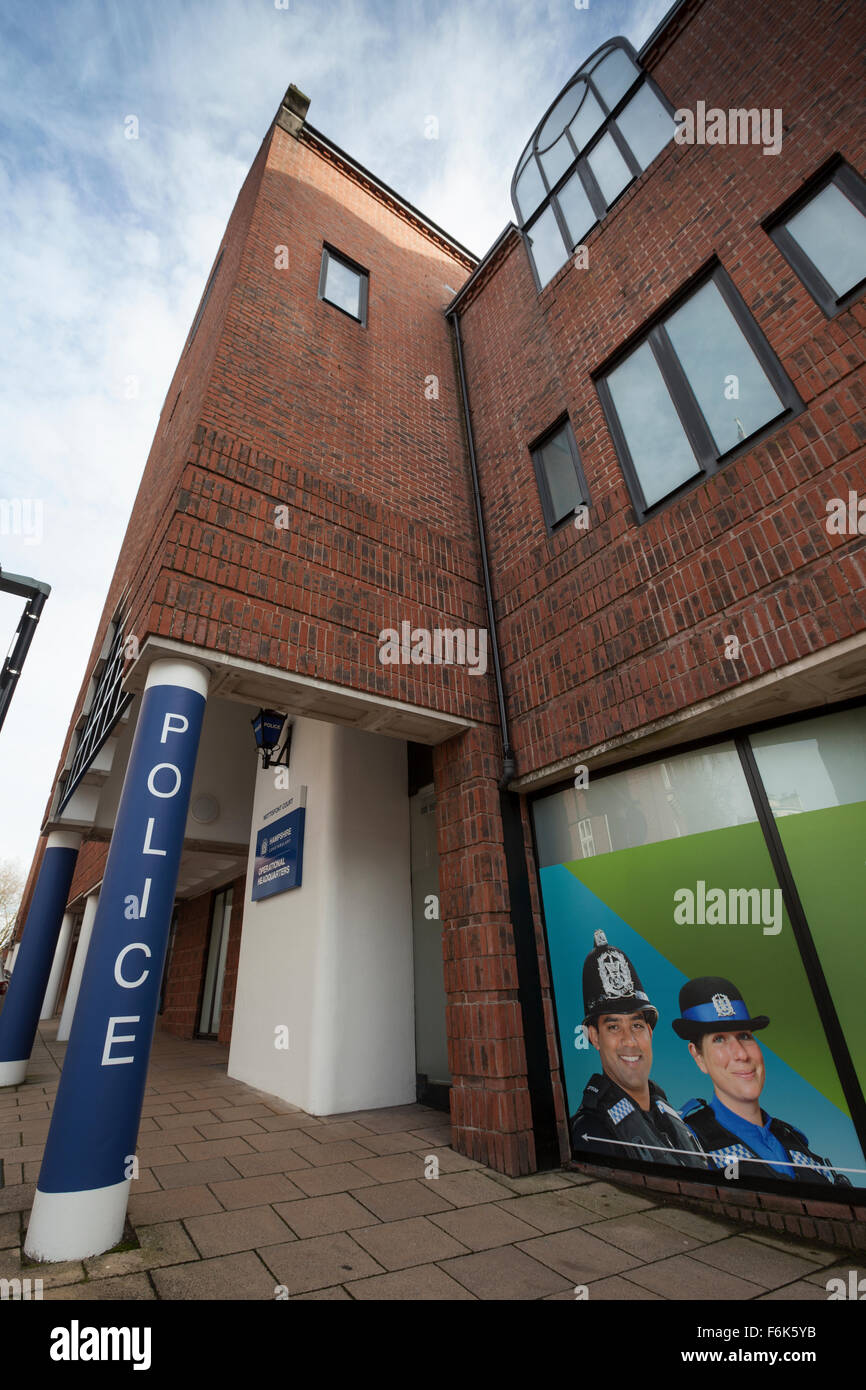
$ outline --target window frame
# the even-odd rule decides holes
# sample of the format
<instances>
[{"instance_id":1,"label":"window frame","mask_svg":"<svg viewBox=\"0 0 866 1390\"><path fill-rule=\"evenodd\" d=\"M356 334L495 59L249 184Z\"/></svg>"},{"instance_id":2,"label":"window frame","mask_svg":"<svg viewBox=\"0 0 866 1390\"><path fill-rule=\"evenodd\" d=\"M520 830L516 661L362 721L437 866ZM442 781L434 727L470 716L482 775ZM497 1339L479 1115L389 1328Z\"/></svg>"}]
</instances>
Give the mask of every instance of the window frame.
<instances>
[{"instance_id":1,"label":"window frame","mask_svg":"<svg viewBox=\"0 0 866 1390\"><path fill-rule=\"evenodd\" d=\"M778 357L722 264L715 258L684 285L639 331L591 374L600 401L606 425L640 526L718 473L728 463L755 449L762 441L800 415L806 407ZM727 308L780 400L780 410L764 425L726 451L719 453L711 431L664 325L695 293L712 281L716 285ZM613 370L645 343L649 346L695 459L698 472L649 506L606 379Z\"/></svg>"},{"instance_id":2,"label":"window frame","mask_svg":"<svg viewBox=\"0 0 866 1390\"><path fill-rule=\"evenodd\" d=\"M558 519L554 520L554 508L542 455L543 448L565 429L568 446L580 493L580 499L576 505L589 507L591 503L587 483L571 421L566 411L559 418L529 445L529 449L532 459L543 517L548 537L563 529L574 516L574 509Z\"/></svg>"},{"instance_id":3,"label":"window frame","mask_svg":"<svg viewBox=\"0 0 866 1390\"><path fill-rule=\"evenodd\" d=\"M866 292L866 275L842 296L837 296L834 290L808 254L787 230L787 222L834 183L866 219L866 182L857 171L839 156L835 156L830 164L826 165L762 224L770 238L827 318L835 318Z\"/></svg>"},{"instance_id":4,"label":"window frame","mask_svg":"<svg viewBox=\"0 0 866 1390\"><path fill-rule=\"evenodd\" d=\"M584 239L602 222L643 173L647 172L668 147L663 147L643 170L620 129L616 119L642 87L646 84L673 121L676 109L641 64L633 47L622 37L607 41L591 55L561 91L543 116L519 161L512 180L511 195L536 290L539 294L550 285L567 265L577 246L585 242L572 243L565 216L559 205L559 192L575 173L579 178L596 219L583 234ZM574 157L559 178L552 184L543 165L542 152L537 147L539 135L551 113L570 89L579 83L584 84L603 112L603 121L579 152L571 135L570 120L557 140L564 135ZM554 218L565 247L569 248L560 268L542 286L528 241L534 224L548 208L552 209ZM609 132L631 176L612 202L607 203L588 160L603 137ZM593 71L616 48L622 48L637 70L638 75L613 106L609 105L593 80ZM515 193L519 179L529 161L534 161L545 192L540 204L525 217Z\"/></svg>"},{"instance_id":5,"label":"window frame","mask_svg":"<svg viewBox=\"0 0 866 1390\"><path fill-rule=\"evenodd\" d=\"M317 298L361 326L367 327L368 306L369 271L351 258L328 243L323 243ZM359 314L354 314L328 298L326 292L328 265L332 259L359 276Z\"/></svg>"}]
</instances>

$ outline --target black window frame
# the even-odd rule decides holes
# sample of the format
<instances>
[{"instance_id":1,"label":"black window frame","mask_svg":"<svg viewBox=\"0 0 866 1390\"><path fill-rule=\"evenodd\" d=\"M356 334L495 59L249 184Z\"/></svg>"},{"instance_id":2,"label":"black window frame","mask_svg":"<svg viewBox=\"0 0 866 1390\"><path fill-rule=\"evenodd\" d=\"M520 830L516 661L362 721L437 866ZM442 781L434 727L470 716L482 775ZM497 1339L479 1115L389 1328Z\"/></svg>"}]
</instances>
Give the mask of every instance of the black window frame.
<instances>
[{"instance_id":1,"label":"black window frame","mask_svg":"<svg viewBox=\"0 0 866 1390\"><path fill-rule=\"evenodd\" d=\"M856 170L837 155L761 225L827 318L835 318L866 292L866 275L842 296L837 296L834 290L808 254L787 230L787 222L832 184L836 185L866 220L866 182Z\"/></svg>"},{"instance_id":2,"label":"black window frame","mask_svg":"<svg viewBox=\"0 0 866 1390\"><path fill-rule=\"evenodd\" d=\"M639 331L591 374L639 525L644 523L717 474L725 465L749 452L804 411L805 405L777 356L723 265L716 258L687 282ZM665 324L691 297L711 281L717 286L728 309L781 401L781 410L757 430L727 450L719 454L709 426L698 403L686 373L665 330ZM641 346L648 343L696 461L698 473L649 506L606 380L610 373Z\"/></svg>"},{"instance_id":3,"label":"black window frame","mask_svg":"<svg viewBox=\"0 0 866 1390\"><path fill-rule=\"evenodd\" d=\"M563 529L574 516L574 508L558 519L554 519L554 509L546 472L541 455L544 448L564 429L581 497L576 505L589 507L591 503L587 484L573 428L568 414L564 413L529 445L534 468L543 517L548 537Z\"/></svg>"},{"instance_id":4,"label":"black window frame","mask_svg":"<svg viewBox=\"0 0 866 1390\"><path fill-rule=\"evenodd\" d=\"M369 288L369 271L344 253L327 243L323 243L322 256L318 288L318 299L364 327L367 327ZM355 315L327 297L325 292L326 288L328 266L331 259L357 274L360 282L359 297L359 314Z\"/></svg>"},{"instance_id":5,"label":"black window frame","mask_svg":"<svg viewBox=\"0 0 866 1390\"><path fill-rule=\"evenodd\" d=\"M559 94L545 113L519 162L512 180L511 195L536 290L539 294L549 287L569 262L577 247L584 244L584 240L572 243L565 216L559 205L559 193L574 174L578 176L596 219L582 235L584 239L598 227L640 176L647 172L669 146L665 145L645 168L641 168L624 135L620 132L617 119L643 85L647 85L674 121L676 109L658 85L641 65L634 47L623 37L607 41L595 50ZM565 95L579 81L585 84L603 112L602 123L579 152L572 139L569 121L562 133L572 151L572 162L552 184L542 163L542 152L536 150L538 137L548 117ZM567 251L561 267L542 286L530 247L532 228L548 208L552 209L555 222ZM612 201L607 203L588 160L606 133L611 136L630 173L631 177ZM609 106L592 78L596 58L602 55L599 64L616 48L622 48L639 72L634 80L613 106ZM524 217L516 193L517 183L527 163L534 159L545 193L537 207Z\"/></svg>"}]
</instances>

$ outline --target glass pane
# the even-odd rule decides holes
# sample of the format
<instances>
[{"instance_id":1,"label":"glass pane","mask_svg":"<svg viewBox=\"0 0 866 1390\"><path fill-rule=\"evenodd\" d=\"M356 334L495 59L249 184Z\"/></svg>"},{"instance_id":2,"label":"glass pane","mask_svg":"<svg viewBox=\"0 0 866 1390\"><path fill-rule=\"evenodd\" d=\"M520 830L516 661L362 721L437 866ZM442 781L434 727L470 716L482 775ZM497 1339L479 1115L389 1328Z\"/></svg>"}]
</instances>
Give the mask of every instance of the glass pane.
<instances>
[{"instance_id":1,"label":"glass pane","mask_svg":"<svg viewBox=\"0 0 866 1390\"><path fill-rule=\"evenodd\" d=\"M325 298L356 318L360 318L360 301L361 279L359 274L329 254L327 267L325 289Z\"/></svg>"},{"instance_id":2,"label":"glass pane","mask_svg":"<svg viewBox=\"0 0 866 1390\"><path fill-rule=\"evenodd\" d=\"M658 501L700 471L649 345L645 343L609 374L607 382L648 506Z\"/></svg>"},{"instance_id":3,"label":"glass pane","mask_svg":"<svg viewBox=\"0 0 866 1390\"><path fill-rule=\"evenodd\" d=\"M211 1027L209 1031L218 1035L221 1018L227 949L229 943L232 908L233 891L230 887L226 892L220 925L220 940L218 961L214 986L214 1000Z\"/></svg>"},{"instance_id":4,"label":"glass pane","mask_svg":"<svg viewBox=\"0 0 866 1390\"><path fill-rule=\"evenodd\" d=\"M542 287L546 285L567 259L568 254L551 208L547 208L533 225L527 236L538 276Z\"/></svg>"},{"instance_id":5,"label":"glass pane","mask_svg":"<svg viewBox=\"0 0 866 1390\"><path fill-rule=\"evenodd\" d=\"M609 132L604 134L588 156L587 161L595 176L606 202L610 205L631 180L633 176L615 143L613 136Z\"/></svg>"},{"instance_id":6,"label":"glass pane","mask_svg":"<svg viewBox=\"0 0 866 1390\"><path fill-rule=\"evenodd\" d=\"M783 405L727 306L717 285L712 280L691 296L687 303L666 321L665 327L701 408L720 454L734 447L780 413Z\"/></svg>"},{"instance_id":7,"label":"glass pane","mask_svg":"<svg viewBox=\"0 0 866 1390\"><path fill-rule=\"evenodd\" d=\"M572 245L579 245L583 236L595 223L596 215L587 196L577 170L557 195L560 207L565 217L571 237Z\"/></svg>"},{"instance_id":8,"label":"glass pane","mask_svg":"<svg viewBox=\"0 0 866 1390\"><path fill-rule=\"evenodd\" d=\"M674 136L674 121L650 87L644 83L618 117L616 124L629 145L641 168L646 169L655 157Z\"/></svg>"},{"instance_id":9,"label":"glass pane","mask_svg":"<svg viewBox=\"0 0 866 1390\"><path fill-rule=\"evenodd\" d=\"M866 219L836 184L830 184L784 225L831 286L838 299L866 276Z\"/></svg>"},{"instance_id":10,"label":"glass pane","mask_svg":"<svg viewBox=\"0 0 866 1390\"><path fill-rule=\"evenodd\" d=\"M539 149L549 146L566 127L574 114L586 88L584 82L578 81L565 92L549 115L538 135L537 145Z\"/></svg>"},{"instance_id":11,"label":"glass pane","mask_svg":"<svg viewBox=\"0 0 866 1390\"><path fill-rule=\"evenodd\" d=\"M567 134L563 133L559 140L547 151L539 155L546 176L550 185L554 185L574 160L574 152L569 142Z\"/></svg>"},{"instance_id":12,"label":"glass pane","mask_svg":"<svg viewBox=\"0 0 866 1390\"><path fill-rule=\"evenodd\" d=\"M592 92L587 88L584 100L570 127L570 132L579 151L583 149L602 124L605 118L603 110Z\"/></svg>"},{"instance_id":13,"label":"glass pane","mask_svg":"<svg viewBox=\"0 0 866 1390\"><path fill-rule=\"evenodd\" d=\"M527 165L521 173L515 185L515 193L522 218L525 220L530 217L546 196L546 192L539 169L536 164L534 157L530 156Z\"/></svg>"},{"instance_id":14,"label":"glass pane","mask_svg":"<svg viewBox=\"0 0 866 1390\"><path fill-rule=\"evenodd\" d=\"M639 71L622 48L616 48L591 72L592 79L600 92L609 109L612 109L639 76Z\"/></svg>"},{"instance_id":15,"label":"glass pane","mask_svg":"<svg viewBox=\"0 0 866 1390\"><path fill-rule=\"evenodd\" d=\"M752 736L750 741L783 845L860 1082L866 1088L866 1011L863 1007L863 905L866 895L863 848L866 843L866 710L860 709L818 717Z\"/></svg>"},{"instance_id":16,"label":"glass pane","mask_svg":"<svg viewBox=\"0 0 866 1390\"><path fill-rule=\"evenodd\" d=\"M579 485L573 462L566 429L563 428L538 451L550 493L553 509L552 524L556 523L572 512L581 501Z\"/></svg>"}]
</instances>

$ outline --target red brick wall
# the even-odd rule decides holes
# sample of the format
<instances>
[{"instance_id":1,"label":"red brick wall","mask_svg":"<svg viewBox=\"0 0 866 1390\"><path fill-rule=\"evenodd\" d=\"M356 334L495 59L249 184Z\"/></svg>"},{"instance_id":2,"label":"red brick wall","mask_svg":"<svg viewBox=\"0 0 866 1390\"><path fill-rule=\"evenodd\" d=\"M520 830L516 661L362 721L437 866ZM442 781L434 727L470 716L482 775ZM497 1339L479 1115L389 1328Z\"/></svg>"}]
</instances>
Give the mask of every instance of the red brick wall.
<instances>
[{"instance_id":1,"label":"red brick wall","mask_svg":"<svg viewBox=\"0 0 866 1390\"><path fill-rule=\"evenodd\" d=\"M589 270L566 266L540 295L535 291L524 246L514 242L462 313L462 326L517 772L524 774L698 702L861 631L866 623L864 538L827 535L826 499L866 488L863 366L866 308L862 300L829 322L760 225L836 151L862 172L866 169L866 125L854 55L863 44L862 8L855 3L815 6L802 0L715 0L698 6L651 73L674 107L781 107L785 129L781 155L766 157L760 147L669 145L587 239ZM807 407L807 412L638 527L591 374L714 255L720 259ZM591 495L589 532L566 528L547 538L528 445L566 409L573 425ZM740 638L740 659L724 660L724 637Z\"/></svg>"}]
</instances>

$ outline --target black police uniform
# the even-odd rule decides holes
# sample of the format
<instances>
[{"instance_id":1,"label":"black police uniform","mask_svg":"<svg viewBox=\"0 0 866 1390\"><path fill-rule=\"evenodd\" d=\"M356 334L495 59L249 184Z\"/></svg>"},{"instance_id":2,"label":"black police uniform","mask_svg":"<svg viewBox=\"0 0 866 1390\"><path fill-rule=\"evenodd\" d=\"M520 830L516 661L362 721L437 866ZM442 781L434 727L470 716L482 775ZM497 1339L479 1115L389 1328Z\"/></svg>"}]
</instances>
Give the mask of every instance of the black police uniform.
<instances>
[{"instance_id":1,"label":"black police uniform","mask_svg":"<svg viewBox=\"0 0 866 1390\"><path fill-rule=\"evenodd\" d=\"M588 1150L612 1157L618 1156L650 1162L667 1162L682 1166L706 1169L709 1165L696 1139L667 1100L664 1090L649 1080L650 1110L644 1111L622 1089L605 1074L594 1074L585 1088L581 1105L571 1120L571 1141L575 1152ZM687 1152L659 1153L660 1148Z\"/></svg>"},{"instance_id":2,"label":"black police uniform","mask_svg":"<svg viewBox=\"0 0 866 1390\"><path fill-rule=\"evenodd\" d=\"M736 1159L738 1176L765 1179L769 1177L844 1186L851 1186L850 1180L846 1175L835 1172L827 1158L822 1158L809 1149L806 1134L778 1118L770 1118L769 1131L785 1146L794 1167L786 1174L762 1162L749 1162L757 1157L738 1135L722 1125L710 1105L701 1098L687 1104L683 1109L683 1117L714 1166L723 1169Z\"/></svg>"}]
</instances>

